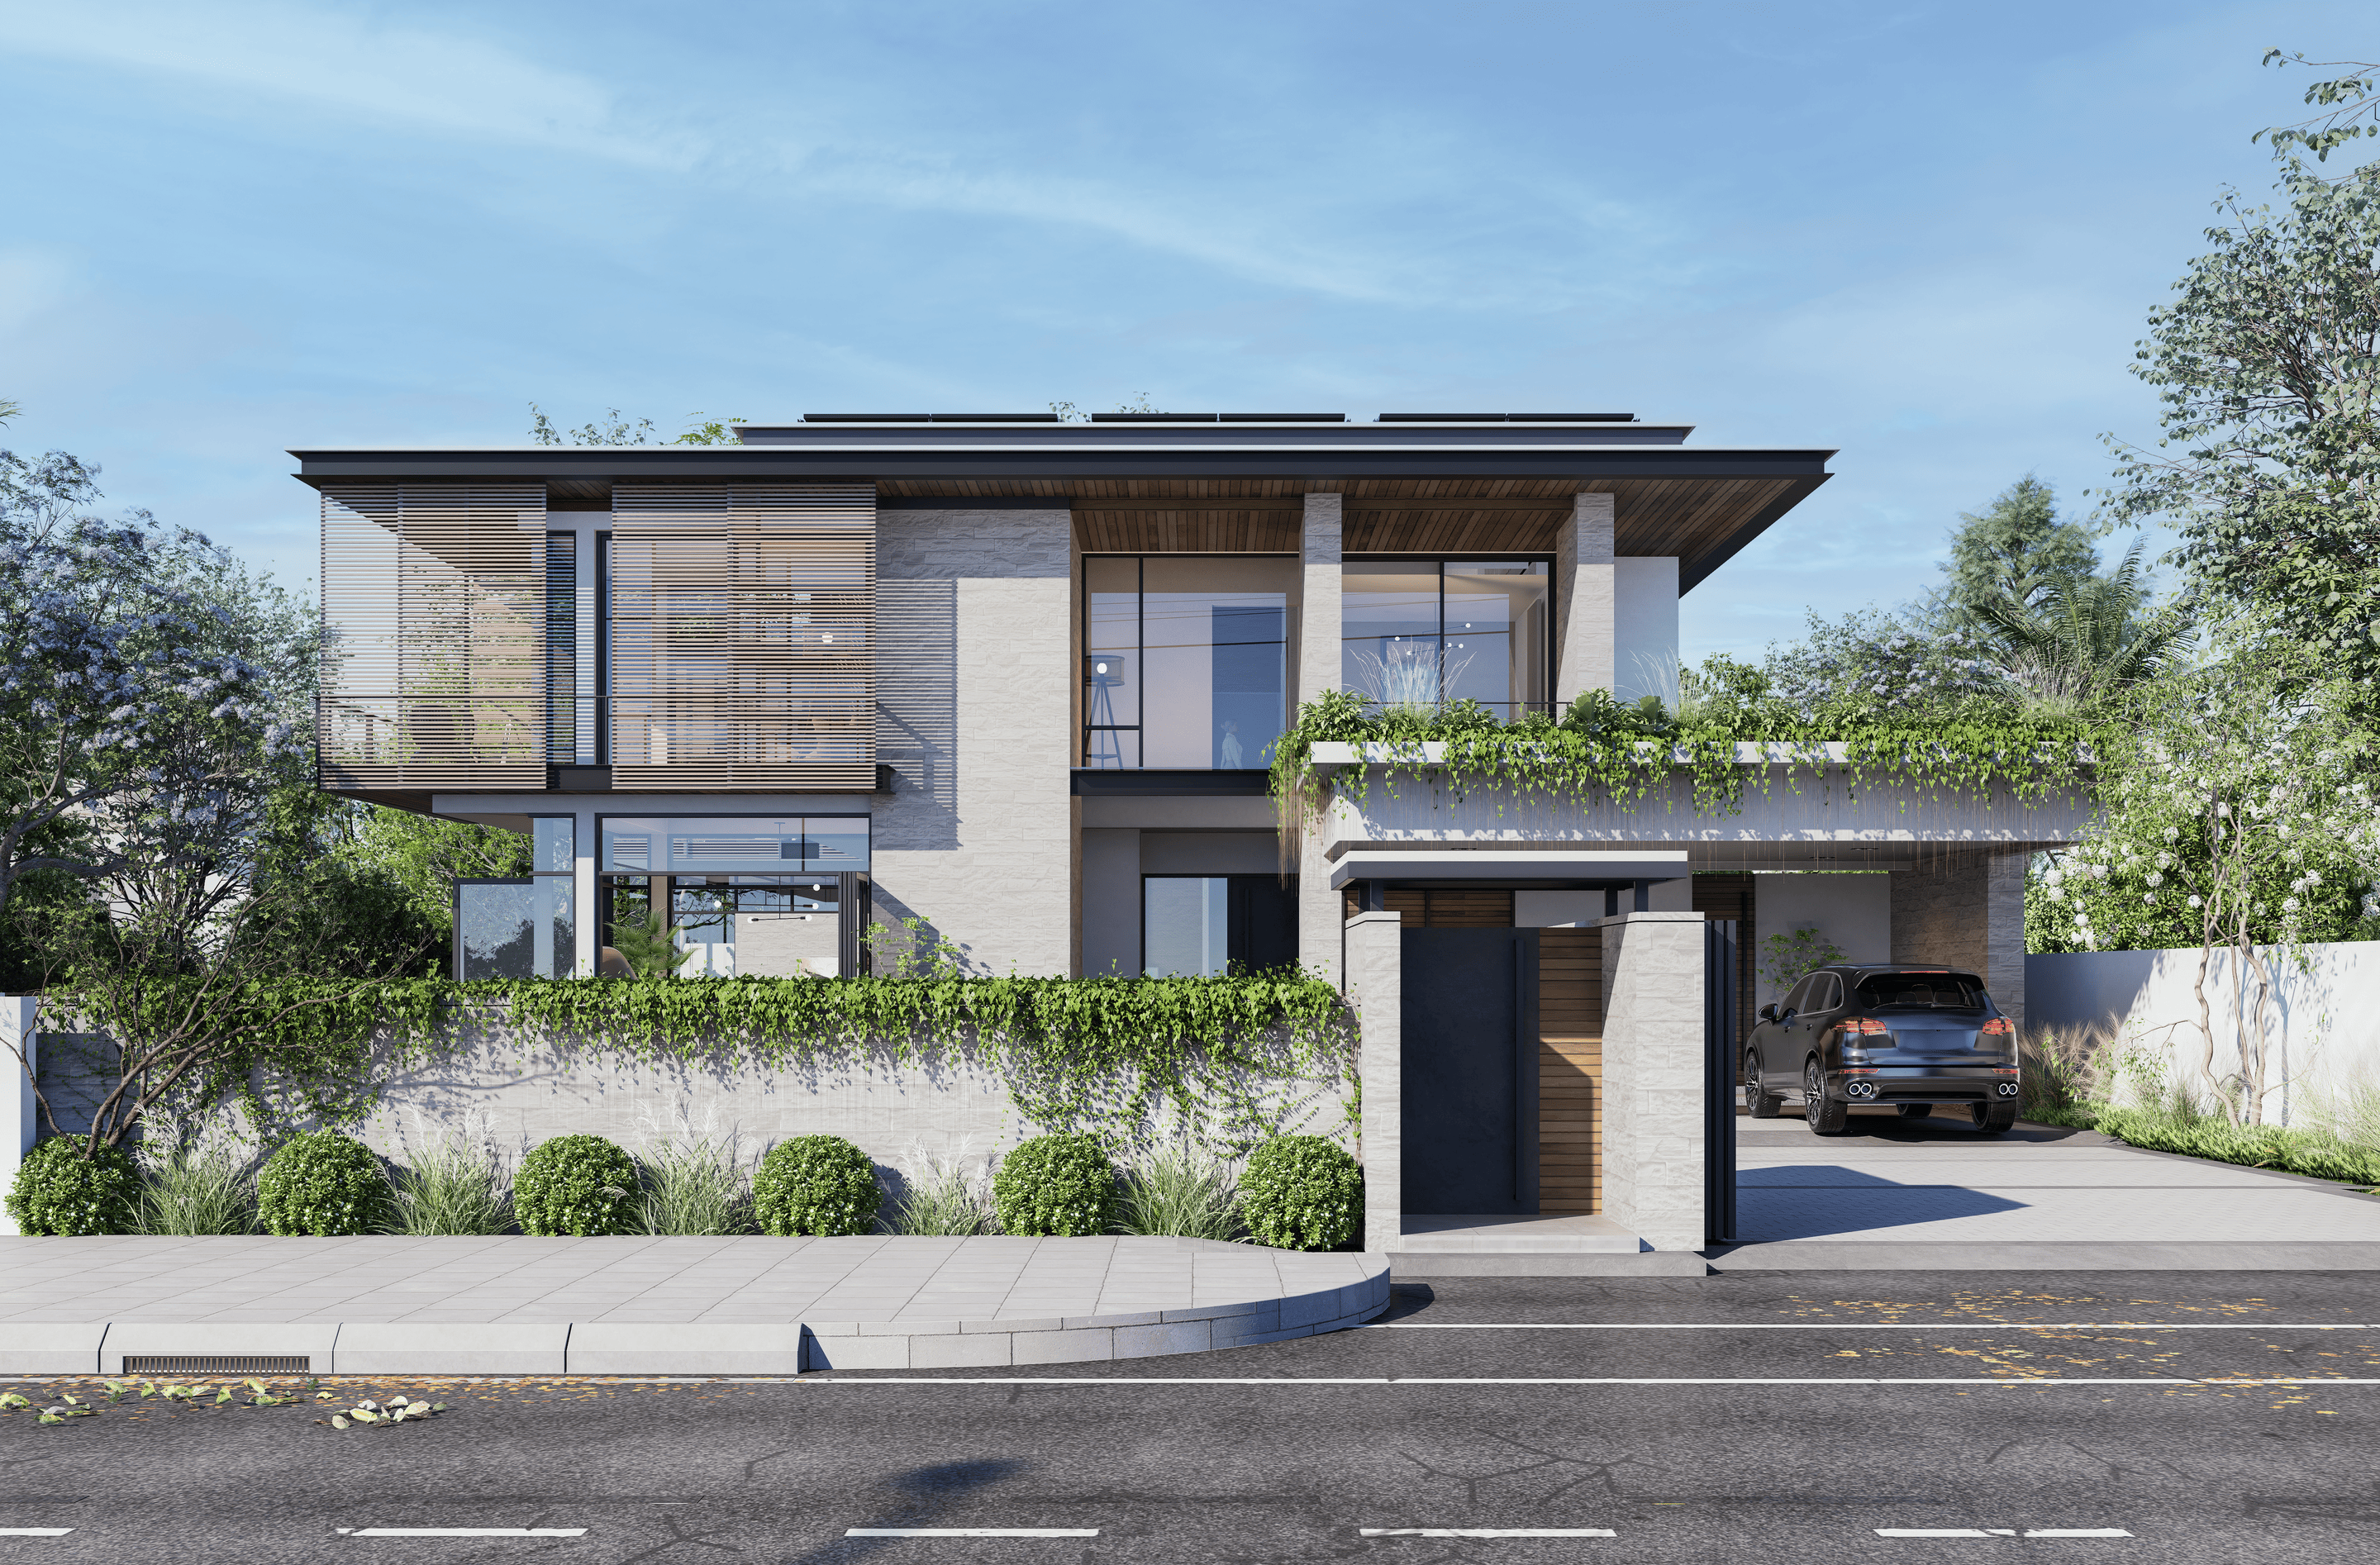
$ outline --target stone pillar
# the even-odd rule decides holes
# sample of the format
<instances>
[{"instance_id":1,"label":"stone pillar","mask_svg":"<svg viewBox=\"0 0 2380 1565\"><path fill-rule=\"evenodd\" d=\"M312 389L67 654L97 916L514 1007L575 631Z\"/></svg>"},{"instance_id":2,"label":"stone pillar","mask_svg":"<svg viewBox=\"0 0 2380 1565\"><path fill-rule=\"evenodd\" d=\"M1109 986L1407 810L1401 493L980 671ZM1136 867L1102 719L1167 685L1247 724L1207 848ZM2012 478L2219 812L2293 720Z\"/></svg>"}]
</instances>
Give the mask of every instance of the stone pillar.
<instances>
[{"instance_id":1,"label":"stone pillar","mask_svg":"<svg viewBox=\"0 0 2380 1565\"><path fill-rule=\"evenodd\" d=\"M1349 989L1360 1025L1358 1067L1362 1094L1360 1157L1365 1175L1366 1230L1361 1247L1371 1252L1402 1248L1402 927L1400 915L1389 911L1358 914L1344 922Z\"/></svg>"},{"instance_id":2,"label":"stone pillar","mask_svg":"<svg viewBox=\"0 0 2380 1565\"><path fill-rule=\"evenodd\" d=\"M12 1188L21 1161L35 1141L39 1126L34 1087L37 996L7 996L0 998L0 1070L12 1079L0 1083L0 1194ZM14 1221L0 1209L0 1234L18 1233Z\"/></svg>"},{"instance_id":3,"label":"stone pillar","mask_svg":"<svg viewBox=\"0 0 2380 1565\"><path fill-rule=\"evenodd\" d=\"M1705 1244L1704 917L1693 913L1643 912L1601 919L1604 998L1602 1152L1605 1213L1658 1251L1699 1251Z\"/></svg>"},{"instance_id":4,"label":"stone pillar","mask_svg":"<svg viewBox=\"0 0 2380 1565\"><path fill-rule=\"evenodd\" d=\"M1892 962L1946 965L1978 974L2002 1013L2022 1031L2025 1025L2023 895L2030 848L1962 852L1935 867L1890 872Z\"/></svg>"},{"instance_id":5,"label":"stone pillar","mask_svg":"<svg viewBox=\"0 0 2380 1565\"><path fill-rule=\"evenodd\" d=\"M1615 500L1609 493L1581 493L1575 496L1572 514L1559 526L1557 538L1554 687L1558 711L1587 689L1614 687L1616 604Z\"/></svg>"},{"instance_id":6,"label":"stone pillar","mask_svg":"<svg viewBox=\"0 0 2380 1565\"><path fill-rule=\"evenodd\" d=\"M1341 686L1341 582L1342 497L1337 493L1305 495L1302 536L1303 570L1296 695L1299 704ZM1339 895L1329 888L1329 867L1312 832L1303 833L1295 868L1298 874L1299 962L1306 969L1334 983L1341 981L1343 927Z\"/></svg>"}]
</instances>

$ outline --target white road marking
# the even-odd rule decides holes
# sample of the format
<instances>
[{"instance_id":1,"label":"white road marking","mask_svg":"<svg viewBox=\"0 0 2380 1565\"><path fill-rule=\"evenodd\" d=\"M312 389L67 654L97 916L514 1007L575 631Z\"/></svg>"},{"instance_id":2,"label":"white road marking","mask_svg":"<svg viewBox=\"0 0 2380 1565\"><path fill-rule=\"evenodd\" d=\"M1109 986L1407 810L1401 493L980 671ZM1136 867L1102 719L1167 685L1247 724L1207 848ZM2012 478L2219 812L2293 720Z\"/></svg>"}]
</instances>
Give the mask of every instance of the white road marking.
<instances>
[{"instance_id":1,"label":"white road marking","mask_svg":"<svg viewBox=\"0 0 2380 1565\"><path fill-rule=\"evenodd\" d=\"M1876 1535L1884 1537L1925 1538L2021 1536L2028 1538L2105 1537L2133 1537L2127 1530L2112 1528L2088 1529L2028 1529L2020 1534L2013 1528L1877 1528L1873 1530Z\"/></svg>"},{"instance_id":2,"label":"white road marking","mask_svg":"<svg viewBox=\"0 0 2380 1565\"><path fill-rule=\"evenodd\" d=\"M2118 1329L2198 1330L2380 1330L2380 1323L2058 1322L1986 1322L1955 1321L1922 1323L1888 1322L1627 1323L1544 1323L1373 1322L1343 1329L1553 1330L1582 1329L1605 1330L2096 1330Z\"/></svg>"},{"instance_id":3,"label":"white road marking","mask_svg":"<svg viewBox=\"0 0 2380 1565\"><path fill-rule=\"evenodd\" d=\"M357 1529L337 1529L343 1535L358 1537L576 1537L585 1535L587 1528L542 1528L500 1527L496 1528L439 1527L416 1528L380 1527Z\"/></svg>"},{"instance_id":4,"label":"white road marking","mask_svg":"<svg viewBox=\"0 0 2380 1565\"><path fill-rule=\"evenodd\" d=\"M850 1528L843 1535L848 1537L1031 1537L1035 1538L1093 1537L1099 1535L1097 1529L1038 1528Z\"/></svg>"},{"instance_id":5,"label":"white road marking","mask_svg":"<svg viewBox=\"0 0 2380 1565\"><path fill-rule=\"evenodd\" d=\"M0 1527L0 1536L64 1536L75 1529L71 1528Z\"/></svg>"},{"instance_id":6,"label":"white road marking","mask_svg":"<svg viewBox=\"0 0 2380 1565\"><path fill-rule=\"evenodd\" d=\"M1360 1528L1360 1535L1367 1537L1408 1536L1446 1538L1550 1537L1616 1537L1616 1533L1609 1529L1585 1528Z\"/></svg>"}]
</instances>

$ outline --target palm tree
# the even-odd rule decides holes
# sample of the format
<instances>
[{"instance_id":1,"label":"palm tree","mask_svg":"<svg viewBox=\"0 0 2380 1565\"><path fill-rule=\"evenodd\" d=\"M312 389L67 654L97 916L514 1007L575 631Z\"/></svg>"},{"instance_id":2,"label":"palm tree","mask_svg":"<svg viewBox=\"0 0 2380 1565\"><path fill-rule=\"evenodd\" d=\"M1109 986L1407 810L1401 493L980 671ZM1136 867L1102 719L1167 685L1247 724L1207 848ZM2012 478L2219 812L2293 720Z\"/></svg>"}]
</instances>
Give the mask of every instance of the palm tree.
<instances>
[{"instance_id":1,"label":"palm tree","mask_svg":"<svg viewBox=\"0 0 2380 1565\"><path fill-rule=\"evenodd\" d=\"M2151 588L2143 577L2141 544L2135 543L2114 571L2056 581L2036 606L2008 594L1977 609L1987 633L1999 644L2001 670L2029 710L2076 712L2163 673L2183 649L2192 630L2188 621L2169 608L2151 608Z\"/></svg>"}]
</instances>

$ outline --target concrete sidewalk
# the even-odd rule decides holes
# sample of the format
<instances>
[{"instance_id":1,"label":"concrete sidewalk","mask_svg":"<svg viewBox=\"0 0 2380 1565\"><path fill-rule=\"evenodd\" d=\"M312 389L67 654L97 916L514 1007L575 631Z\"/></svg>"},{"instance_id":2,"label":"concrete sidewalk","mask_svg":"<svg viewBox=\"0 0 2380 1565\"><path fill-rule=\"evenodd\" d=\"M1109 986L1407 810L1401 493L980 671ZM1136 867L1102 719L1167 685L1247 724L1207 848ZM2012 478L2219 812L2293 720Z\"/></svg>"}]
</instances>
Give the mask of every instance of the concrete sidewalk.
<instances>
[{"instance_id":1,"label":"concrete sidewalk","mask_svg":"<svg viewBox=\"0 0 2380 1565\"><path fill-rule=\"evenodd\" d=\"M1390 1299L1387 1260L1378 1255L1312 1254L1173 1238L0 1238L0 1374L245 1373L170 1366L167 1361L278 1359L277 1374L791 1374L804 1369L993 1366L1131 1358L1257 1343L1342 1328L1378 1315Z\"/></svg>"},{"instance_id":2,"label":"concrete sidewalk","mask_svg":"<svg viewBox=\"0 0 2380 1565\"><path fill-rule=\"evenodd\" d=\"M1799 1119L1738 1120L1738 1246L1710 1255L1718 1269L1822 1268L2246 1269L2380 1269L2380 1201L2327 1182L2134 1148L2095 1133L2026 1124L2000 1136L1983 1136L1962 1119L1913 1121L1861 1113L1848 1136L1818 1138Z\"/></svg>"}]
</instances>

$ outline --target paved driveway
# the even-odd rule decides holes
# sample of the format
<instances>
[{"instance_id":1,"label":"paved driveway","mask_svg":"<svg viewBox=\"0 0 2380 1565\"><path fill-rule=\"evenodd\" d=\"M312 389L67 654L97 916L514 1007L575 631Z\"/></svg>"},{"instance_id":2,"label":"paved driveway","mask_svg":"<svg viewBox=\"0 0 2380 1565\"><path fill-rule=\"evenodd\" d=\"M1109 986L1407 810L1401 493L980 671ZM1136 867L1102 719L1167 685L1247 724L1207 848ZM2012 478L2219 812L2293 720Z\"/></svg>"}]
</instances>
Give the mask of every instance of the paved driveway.
<instances>
[{"instance_id":1,"label":"paved driveway","mask_svg":"<svg viewBox=\"0 0 2380 1565\"><path fill-rule=\"evenodd\" d=\"M1730 1266L2033 1266L2380 1268L2380 1201L2321 1181L2132 1148L2094 1133L2027 1125L2002 1136L1984 1136L1963 1121L1909 1121L1861 1113L1855 1134L1828 1139L1813 1135L1799 1119L1739 1120L1739 1247L1721 1262Z\"/></svg>"}]
</instances>

